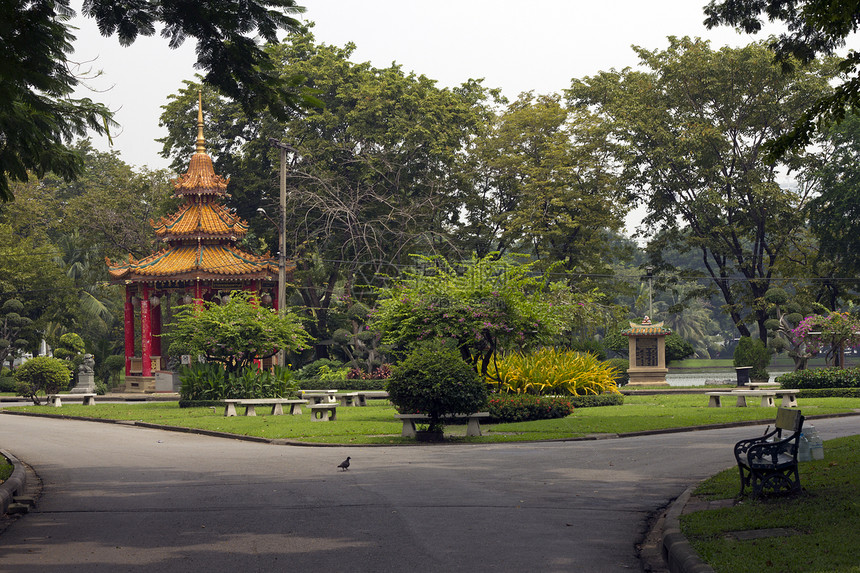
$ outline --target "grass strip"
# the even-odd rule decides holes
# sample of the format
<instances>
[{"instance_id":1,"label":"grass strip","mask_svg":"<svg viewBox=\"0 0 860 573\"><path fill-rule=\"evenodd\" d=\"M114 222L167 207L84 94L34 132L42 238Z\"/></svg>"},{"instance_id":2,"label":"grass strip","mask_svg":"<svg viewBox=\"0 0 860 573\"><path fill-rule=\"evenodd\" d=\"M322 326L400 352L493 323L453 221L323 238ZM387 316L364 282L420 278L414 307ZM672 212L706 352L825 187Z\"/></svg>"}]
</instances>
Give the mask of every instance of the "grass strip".
<instances>
[{"instance_id":1,"label":"grass strip","mask_svg":"<svg viewBox=\"0 0 860 573\"><path fill-rule=\"evenodd\" d=\"M766 498L754 501L744 498L732 507L694 512L681 517L681 529L700 556L718 572L756 571L854 573L860 571L857 536L860 529L860 474L856 471L860 463L860 435L825 441L825 459L800 463L800 473L803 492L795 496ZM704 499L733 499L739 492L739 476L736 468L731 468L703 482L693 494ZM765 537L753 539L739 539L735 533L778 528L788 530L789 536Z\"/></svg>"},{"instance_id":2,"label":"grass strip","mask_svg":"<svg viewBox=\"0 0 860 573\"><path fill-rule=\"evenodd\" d=\"M256 417L223 417L223 408L179 408L177 402L131 403L98 403L94 406L71 404L58 408L46 406L14 407L18 410L68 416L137 421L267 438L323 443L354 444L383 444L414 443L413 439L401 438L402 423L394 418L395 410L385 400L370 400L368 407L338 407L336 422L312 422L307 410L300 416L270 416L260 407ZM763 408L759 406L708 408L706 396L693 394L626 396L623 406L580 408L566 418L502 424L482 424L483 436L465 438L465 426L446 425L446 436L455 441L482 443L565 439L597 434L615 434L670 429L745 421L760 421L764 424L771 424L776 415L776 408ZM815 398L800 401L804 415L826 415L860 410L860 398Z\"/></svg>"}]
</instances>

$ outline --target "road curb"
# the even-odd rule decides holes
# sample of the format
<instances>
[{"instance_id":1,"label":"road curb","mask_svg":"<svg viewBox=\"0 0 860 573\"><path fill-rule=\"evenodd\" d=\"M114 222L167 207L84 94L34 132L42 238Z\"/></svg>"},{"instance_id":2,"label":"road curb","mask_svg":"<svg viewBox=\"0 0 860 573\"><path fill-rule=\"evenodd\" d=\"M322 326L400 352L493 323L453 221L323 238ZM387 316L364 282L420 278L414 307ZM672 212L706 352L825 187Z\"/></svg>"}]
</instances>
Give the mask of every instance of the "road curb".
<instances>
[{"instance_id":1,"label":"road curb","mask_svg":"<svg viewBox=\"0 0 860 573\"><path fill-rule=\"evenodd\" d=\"M26 472L22 463L16 458L5 450L0 450L0 454L10 461L14 468L9 478L0 485L0 515L5 514L16 496L25 494L26 488Z\"/></svg>"},{"instance_id":2,"label":"road curb","mask_svg":"<svg viewBox=\"0 0 860 573\"><path fill-rule=\"evenodd\" d=\"M698 483L687 488L670 506L664 517L661 547L663 558L668 568L671 573L714 573L714 569L704 562L681 531L679 518Z\"/></svg>"}]
</instances>

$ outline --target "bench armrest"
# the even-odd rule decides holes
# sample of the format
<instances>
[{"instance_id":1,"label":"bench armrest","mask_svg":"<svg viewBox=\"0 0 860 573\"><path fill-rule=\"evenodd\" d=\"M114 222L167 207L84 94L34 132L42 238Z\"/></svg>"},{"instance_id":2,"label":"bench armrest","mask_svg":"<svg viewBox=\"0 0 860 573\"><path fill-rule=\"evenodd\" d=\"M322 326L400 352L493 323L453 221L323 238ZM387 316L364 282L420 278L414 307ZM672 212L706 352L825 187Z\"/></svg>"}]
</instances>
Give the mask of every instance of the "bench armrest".
<instances>
[{"instance_id":1,"label":"bench armrest","mask_svg":"<svg viewBox=\"0 0 860 573\"><path fill-rule=\"evenodd\" d=\"M766 441L777 434L778 430L774 430L759 437L741 440L734 445L734 456L739 460L741 456L747 454L750 448L755 445Z\"/></svg>"},{"instance_id":2,"label":"bench armrest","mask_svg":"<svg viewBox=\"0 0 860 573\"><path fill-rule=\"evenodd\" d=\"M770 463L774 466L778 464L780 454L787 454L796 457L799 433L794 433L787 438L781 440L770 442L760 442L753 445L747 450L746 455L747 463L752 464L754 460L762 460L763 463Z\"/></svg>"}]
</instances>

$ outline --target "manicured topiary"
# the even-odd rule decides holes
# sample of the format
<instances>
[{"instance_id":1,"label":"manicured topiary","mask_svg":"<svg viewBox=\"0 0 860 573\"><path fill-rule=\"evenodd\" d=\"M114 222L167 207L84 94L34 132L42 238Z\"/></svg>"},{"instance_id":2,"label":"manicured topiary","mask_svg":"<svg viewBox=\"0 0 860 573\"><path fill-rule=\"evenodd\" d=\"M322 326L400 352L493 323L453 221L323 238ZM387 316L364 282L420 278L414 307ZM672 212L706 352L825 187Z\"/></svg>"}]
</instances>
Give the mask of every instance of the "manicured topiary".
<instances>
[{"instance_id":1,"label":"manicured topiary","mask_svg":"<svg viewBox=\"0 0 860 573\"><path fill-rule=\"evenodd\" d=\"M768 380L769 378L767 367L770 363L772 355L770 351L760 339L753 339L749 337L741 337L737 346L734 352L733 359L735 367L752 367L750 374L751 380Z\"/></svg>"},{"instance_id":2,"label":"manicured topiary","mask_svg":"<svg viewBox=\"0 0 860 573\"><path fill-rule=\"evenodd\" d=\"M66 387L70 378L71 371L66 361L51 357L39 356L27 361L16 370L14 376L18 384L16 392L21 396L32 399L35 405L39 405L40 401L37 395L41 390L46 394L55 394L62 388Z\"/></svg>"},{"instance_id":3,"label":"manicured topiary","mask_svg":"<svg viewBox=\"0 0 860 573\"><path fill-rule=\"evenodd\" d=\"M452 414L468 414L476 412L486 407L488 395L486 385L471 366L464 361L457 350L446 347L439 343L432 343L419 346L394 368L386 386L390 400L401 413L419 413L427 415L430 419L429 430L433 432L441 432L443 427L442 417Z\"/></svg>"}]
</instances>

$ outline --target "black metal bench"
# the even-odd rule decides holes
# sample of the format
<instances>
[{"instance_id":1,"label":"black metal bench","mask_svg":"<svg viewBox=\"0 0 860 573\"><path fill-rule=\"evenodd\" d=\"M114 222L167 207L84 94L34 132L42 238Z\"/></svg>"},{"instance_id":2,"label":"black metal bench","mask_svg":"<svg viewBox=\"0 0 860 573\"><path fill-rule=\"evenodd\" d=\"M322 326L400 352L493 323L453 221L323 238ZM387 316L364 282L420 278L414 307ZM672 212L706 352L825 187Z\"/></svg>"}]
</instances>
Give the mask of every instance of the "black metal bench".
<instances>
[{"instance_id":1,"label":"black metal bench","mask_svg":"<svg viewBox=\"0 0 860 573\"><path fill-rule=\"evenodd\" d=\"M744 495L744 490L747 485L752 486L752 498L756 498L763 493L791 493L800 491L801 487L798 469L798 455L799 439L804 419L799 410L794 410L779 407L774 430L760 437L738 441L734 448L734 452L739 468L741 483L740 495Z\"/></svg>"}]
</instances>

